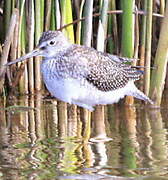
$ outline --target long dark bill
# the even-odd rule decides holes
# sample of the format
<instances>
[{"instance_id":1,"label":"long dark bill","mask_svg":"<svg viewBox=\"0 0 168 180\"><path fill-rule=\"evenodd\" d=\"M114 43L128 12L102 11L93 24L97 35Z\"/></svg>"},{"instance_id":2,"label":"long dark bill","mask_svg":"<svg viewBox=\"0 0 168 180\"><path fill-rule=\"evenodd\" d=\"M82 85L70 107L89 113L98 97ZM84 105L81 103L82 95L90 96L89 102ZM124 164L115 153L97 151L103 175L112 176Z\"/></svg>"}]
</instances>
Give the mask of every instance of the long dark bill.
<instances>
[{"instance_id":1,"label":"long dark bill","mask_svg":"<svg viewBox=\"0 0 168 180\"><path fill-rule=\"evenodd\" d=\"M14 61L10 62L5 64L5 66L7 66L18 63L19 62L21 62L29 58L31 58L37 56L41 56L42 54L42 50L37 48L37 49L34 50L19 58Z\"/></svg>"}]
</instances>

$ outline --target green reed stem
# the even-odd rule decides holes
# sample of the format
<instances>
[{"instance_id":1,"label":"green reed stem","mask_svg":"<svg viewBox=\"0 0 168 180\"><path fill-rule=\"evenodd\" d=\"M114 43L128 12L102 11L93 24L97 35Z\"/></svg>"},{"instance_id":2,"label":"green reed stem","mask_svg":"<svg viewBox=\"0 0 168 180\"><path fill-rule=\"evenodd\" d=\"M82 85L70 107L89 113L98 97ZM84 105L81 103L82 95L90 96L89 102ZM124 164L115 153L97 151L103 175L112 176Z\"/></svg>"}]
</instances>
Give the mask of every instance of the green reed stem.
<instances>
[{"instance_id":1,"label":"green reed stem","mask_svg":"<svg viewBox=\"0 0 168 180\"><path fill-rule=\"evenodd\" d=\"M50 22L50 28L51 30L55 30L56 28L56 20L55 15L56 9L55 5L56 5L54 1L51 2L53 3L48 5L52 5L47 8L51 11L50 17L51 15L50 19L51 17Z\"/></svg>"},{"instance_id":2,"label":"green reed stem","mask_svg":"<svg viewBox=\"0 0 168 180\"><path fill-rule=\"evenodd\" d=\"M121 46L122 56L129 57L131 58L133 56L134 52L134 38L135 20L135 16L133 12L134 12L135 6L135 2L134 0L126 1L128 0L123 0L121 5L122 5L123 12L122 17L122 35ZM126 100L126 104L133 104L133 97L128 96Z\"/></svg>"},{"instance_id":3,"label":"green reed stem","mask_svg":"<svg viewBox=\"0 0 168 180\"><path fill-rule=\"evenodd\" d=\"M116 14L109 14L108 25L108 51L111 53L116 52L114 53L118 54L118 32L117 23ZM112 10L116 10L116 5L115 0L111 0L109 4L109 10L114 11Z\"/></svg>"},{"instance_id":4,"label":"green reed stem","mask_svg":"<svg viewBox=\"0 0 168 180\"><path fill-rule=\"evenodd\" d=\"M73 22L72 13L72 9L71 0L62 0L60 4L61 4L61 8L62 22L62 26L69 23ZM67 27L66 28L66 33L71 42L74 42L74 34L73 27L72 25Z\"/></svg>"},{"instance_id":5,"label":"green reed stem","mask_svg":"<svg viewBox=\"0 0 168 180\"><path fill-rule=\"evenodd\" d=\"M145 77L144 75L145 82L145 86L144 90L146 95L150 94L149 93L150 83L150 77L151 69L150 71L151 61L151 50L152 34L152 21L153 5L153 0L148 0L147 3L147 11L146 28L146 45L145 54L146 52L145 57L145 66L148 68L145 68Z\"/></svg>"},{"instance_id":6,"label":"green reed stem","mask_svg":"<svg viewBox=\"0 0 168 180\"><path fill-rule=\"evenodd\" d=\"M3 33L4 31L3 35L5 38L5 35L7 32L9 26L11 15L12 5L12 1L8 0L6 1L4 1L4 24L3 25L4 29Z\"/></svg>"},{"instance_id":7,"label":"green reed stem","mask_svg":"<svg viewBox=\"0 0 168 180\"><path fill-rule=\"evenodd\" d=\"M128 0L123 0L122 3L123 14L122 15L122 47L121 45L122 52L122 56L130 57L130 59L133 55L134 51L134 22L135 24L134 16L133 11L134 13L135 2L134 0L126 1Z\"/></svg>"}]
</instances>

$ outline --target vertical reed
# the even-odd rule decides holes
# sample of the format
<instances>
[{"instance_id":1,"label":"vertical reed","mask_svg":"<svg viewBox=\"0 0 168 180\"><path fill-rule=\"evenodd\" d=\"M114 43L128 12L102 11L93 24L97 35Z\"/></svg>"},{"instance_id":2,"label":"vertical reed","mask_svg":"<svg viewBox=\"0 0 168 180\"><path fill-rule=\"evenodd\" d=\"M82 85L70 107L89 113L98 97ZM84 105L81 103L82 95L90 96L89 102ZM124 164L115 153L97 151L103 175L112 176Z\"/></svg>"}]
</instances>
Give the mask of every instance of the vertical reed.
<instances>
[{"instance_id":1,"label":"vertical reed","mask_svg":"<svg viewBox=\"0 0 168 180\"><path fill-rule=\"evenodd\" d=\"M45 20L45 25L44 23L45 29L44 27L45 31L46 31L50 29L50 26L51 28L51 29L55 29L56 25L55 27L55 12L54 14L55 10L55 5L54 1L48 0L46 2ZM51 23L51 26L50 25Z\"/></svg>"},{"instance_id":2,"label":"vertical reed","mask_svg":"<svg viewBox=\"0 0 168 180\"><path fill-rule=\"evenodd\" d=\"M35 43L37 46L38 42L38 41L43 31L43 27L44 15L44 0L36 0L35 3ZM41 82L42 84L41 80L40 65L40 59L42 58L36 57L35 60L35 88L38 92L41 88Z\"/></svg>"},{"instance_id":3,"label":"vertical reed","mask_svg":"<svg viewBox=\"0 0 168 180\"><path fill-rule=\"evenodd\" d=\"M135 24L134 14L135 2L134 0L126 1L128 0L123 0L122 3L123 14L122 15L122 40L121 45L122 55L128 57L132 58L134 51L134 22Z\"/></svg>"},{"instance_id":4,"label":"vertical reed","mask_svg":"<svg viewBox=\"0 0 168 180\"><path fill-rule=\"evenodd\" d=\"M144 75L145 83L145 90L144 88L145 94L149 95L147 94L149 94L150 82L150 76L151 70L150 72L151 60L151 50L152 34L152 21L153 5L153 0L148 0L147 3L147 10L146 27L146 41L145 58L145 66L148 68L145 68L145 77Z\"/></svg>"},{"instance_id":5,"label":"vertical reed","mask_svg":"<svg viewBox=\"0 0 168 180\"><path fill-rule=\"evenodd\" d=\"M168 28L168 20L167 22L168 16L168 3L167 1L165 15L163 20L161 29L160 34L157 50L156 55L154 61L154 65L155 69L152 70L152 75L150 87L150 95L155 102L156 105L160 107L162 95L164 88L166 73L167 69L167 65L168 59L167 60L168 50L168 34L167 36Z\"/></svg>"},{"instance_id":6,"label":"vertical reed","mask_svg":"<svg viewBox=\"0 0 168 180\"><path fill-rule=\"evenodd\" d=\"M82 29L83 31L82 38L82 44L83 44L90 47L91 45L92 34L92 30L93 16L92 17L93 11L93 0L86 0L85 3L84 10L84 14L83 12L85 19L84 23L83 21L83 25Z\"/></svg>"},{"instance_id":7,"label":"vertical reed","mask_svg":"<svg viewBox=\"0 0 168 180\"><path fill-rule=\"evenodd\" d=\"M147 25L146 20L146 16L142 16L142 20L140 30L141 30L140 37L141 35L140 42L140 63L139 63L141 67L142 65L142 68L145 64L145 46L146 40L145 42L146 38L146 27ZM142 6L143 9L146 13L147 5L147 1L144 1L143 5Z\"/></svg>"},{"instance_id":8,"label":"vertical reed","mask_svg":"<svg viewBox=\"0 0 168 180\"><path fill-rule=\"evenodd\" d=\"M122 19L122 33L121 46L122 56L129 57L131 58L133 56L134 52L134 32L135 16L133 12L134 12L135 8L135 2L134 0L126 1L128 0L123 0L121 5L123 10ZM126 100L126 104L133 104L133 97L129 97L129 95Z\"/></svg>"},{"instance_id":9,"label":"vertical reed","mask_svg":"<svg viewBox=\"0 0 168 180\"><path fill-rule=\"evenodd\" d=\"M4 1L4 13L3 17L4 21L3 28L4 26L3 33L3 40L5 37L5 35L9 27L9 24L11 16L12 5L12 1Z\"/></svg>"},{"instance_id":10,"label":"vertical reed","mask_svg":"<svg viewBox=\"0 0 168 180\"><path fill-rule=\"evenodd\" d=\"M56 24L56 29L59 29L61 26L61 16L60 7L59 0L56 0L55 3L55 13L54 11ZM53 14L53 16L54 16L54 15Z\"/></svg>"},{"instance_id":11,"label":"vertical reed","mask_svg":"<svg viewBox=\"0 0 168 180\"><path fill-rule=\"evenodd\" d=\"M25 6L25 0L21 1L23 2L20 2L20 19L19 28L19 32L18 37L19 35L18 46L18 57L22 56L22 52L24 55L26 51L26 30L25 26L26 21ZM28 80L27 76L28 78L27 69L27 64L25 64L24 68L24 72L21 77L19 83L19 91L21 94L25 94L28 93Z\"/></svg>"},{"instance_id":12,"label":"vertical reed","mask_svg":"<svg viewBox=\"0 0 168 180\"><path fill-rule=\"evenodd\" d=\"M72 13L72 9L71 0L63 0L60 2L61 8L62 24L62 26L66 24L68 24L72 22L73 20ZM68 37L71 41L73 44L74 40L74 33L73 26L71 25L67 27L66 28L66 33Z\"/></svg>"},{"instance_id":13,"label":"vertical reed","mask_svg":"<svg viewBox=\"0 0 168 180\"><path fill-rule=\"evenodd\" d=\"M108 38L107 36L108 40L107 38L108 46L108 50L111 54L112 53L118 54L119 50L119 44L118 40L119 42L118 34L117 19L116 14L109 14L108 25ZM115 0L111 0L109 3L109 10L114 10L112 11L116 10L116 4Z\"/></svg>"},{"instance_id":14,"label":"vertical reed","mask_svg":"<svg viewBox=\"0 0 168 180\"><path fill-rule=\"evenodd\" d=\"M107 22L108 18L107 11L108 11L109 1L107 0L101 0L100 9L100 15L98 27L97 40L97 50L102 51L104 51L104 43L106 38L107 32L107 24L108 20Z\"/></svg>"},{"instance_id":15,"label":"vertical reed","mask_svg":"<svg viewBox=\"0 0 168 180\"><path fill-rule=\"evenodd\" d=\"M81 35L82 37L81 33L81 26L82 22L80 20L77 25L76 34L76 43L79 44L81 43ZM78 19L81 19L82 17L83 9L85 1L86 0L82 0L81 3L79 12ZM85 28L82 29L83 31L84 29ZM91 6L90 8L92 8Z\"/></svg>"},{"instance_id":16,"label":"vertical reed","mask_svg":"<svg viewBox=\"0 0 168 180\"><path fill-rule=\"evenodd\" d=\"M166 4L165 0L160 0L160 14L164 15L165 7L165 2Z\"/></svg>"},{"instance_id":17,"label":"vertical reed","mask_svg":"<svg viewBox=\"0 0 168 180\"><path fill-rule=\"evenodd\" d=\"M28 27L28 40L29 38L28 45L28 50L29 52L33 50L34 46L34 34L35 30L34 23L35 25L34 17L35 19L34 5L34 1L32 0L30 0L28 12L28 23L29 21L28 25L29 29ZM33 58L31 58L28 62L28 75L29 81L28 79L29 83L29 91L32 95L34 92L34 77L35 79L34 71L34 67Z\"/></svg>"}]
</instances>

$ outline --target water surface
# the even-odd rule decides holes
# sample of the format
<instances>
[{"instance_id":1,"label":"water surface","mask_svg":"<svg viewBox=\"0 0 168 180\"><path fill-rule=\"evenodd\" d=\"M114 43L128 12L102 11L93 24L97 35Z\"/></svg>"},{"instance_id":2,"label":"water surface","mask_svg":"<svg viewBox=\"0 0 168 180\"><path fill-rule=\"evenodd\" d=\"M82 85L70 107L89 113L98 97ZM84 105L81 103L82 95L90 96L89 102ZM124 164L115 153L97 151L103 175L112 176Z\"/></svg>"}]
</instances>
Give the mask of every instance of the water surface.
<instances>
[{"instance_id":1,"label":"water surface","mask_svg":"<svg viewBox=\"0 0 168 180\"><path fill-rule=\"evenodd\" d=\"M136 101L135 106L128 107L121 103L117 105L112 105L104 108L98 107L94 113L90 114L84 110L75 106L68 106L64 103L58 102L52 99L45 99L39 94L35 96L24 96L8 100L1 99L0 104L0 179L15 179L20 180L25 179L29 179L33 180L40 179L48 180L53 179L73 179L71 180L80 179L100 179L107 180L126 179L145 180L168 179L168 147L168 138L167 134L168 126L168 108L164 103L161 109L153 109L140 103L140 101Z\"/></svg>"}]
</instances>

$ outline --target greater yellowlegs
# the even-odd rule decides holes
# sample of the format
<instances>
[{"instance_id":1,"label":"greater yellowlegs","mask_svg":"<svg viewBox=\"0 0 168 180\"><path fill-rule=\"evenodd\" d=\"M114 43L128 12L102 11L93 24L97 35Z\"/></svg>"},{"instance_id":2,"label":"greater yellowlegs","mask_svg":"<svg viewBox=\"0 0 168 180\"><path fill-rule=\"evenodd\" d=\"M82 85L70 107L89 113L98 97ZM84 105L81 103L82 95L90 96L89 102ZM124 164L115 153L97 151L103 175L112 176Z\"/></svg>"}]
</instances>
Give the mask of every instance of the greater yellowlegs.
<instances>
[{"instance_id":1,"label":"greater yellowlegs","mask_svg":"<svg viewBox=\"0 0 168 180\"><path fill-rule=\"evenodd\" d=\"M35 56L44 56L41 66L41 70L45 84L50 93L58 99L71 104L75 104L86 109L93 110L93 106L100 104L104 105L107 104L111 104L117 102L126 95L130 95L142 100L152 103L152 101L142 92L135 87L134 81L138 80L142 73L138 70L125 63L125 61L129 61L132 59L120 57L106 53L100 52L92 48L80 45L70 43L63 33L59 31L48 31L43 33L39 41L39 45L36 49L29 53L12 62L8 63L7 65L13 64Z\"/></svg>"}]
</instances>

